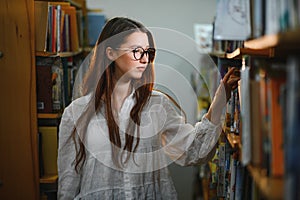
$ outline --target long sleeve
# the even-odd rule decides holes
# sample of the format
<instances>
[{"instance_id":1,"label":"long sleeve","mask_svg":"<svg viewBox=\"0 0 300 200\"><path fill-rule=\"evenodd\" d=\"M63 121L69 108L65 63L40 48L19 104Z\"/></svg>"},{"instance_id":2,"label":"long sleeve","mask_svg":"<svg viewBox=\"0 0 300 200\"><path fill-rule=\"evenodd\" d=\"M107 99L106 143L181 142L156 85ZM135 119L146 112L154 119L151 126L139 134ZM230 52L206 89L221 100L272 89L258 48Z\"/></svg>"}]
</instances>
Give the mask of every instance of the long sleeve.
<instances>
[{"instance_id":1,"label":"long sleeve","mask_svg":"<svg viewBox=\"0 0 300 200\"><path fill-rule=\"evenodd\" d=\"M78 194L80 186L80 174L76 173L74 166L74 159L76 154L74 140L70 137L74 127L74 122L72 113L72 109L66 108L63 114L59 130L59 137L58 160L58 178L59 176L58 185L58 193L57 198L63 200L74 199L77 194Z\"/></svg>"},{"instance_id":2,"label":"long sleeve","mask_svg":"<svg viewBox=\"0 0 300 200\"><path fill-rule=\"evenodd\" d=\"M162 136L162 144L164 145L165 153L173 160L178 164L183 166L197 164L206 162L212 158L215 152L215 148L219 137L221 132L221 125L220 123L216 125L212 123L204 116L201 121L196 123L195 126L185 123L184 119L174 107L171 103L169 99L165 98L163 102L164 107L166 115L166 119Z\"/></svg>"}]
</instances>

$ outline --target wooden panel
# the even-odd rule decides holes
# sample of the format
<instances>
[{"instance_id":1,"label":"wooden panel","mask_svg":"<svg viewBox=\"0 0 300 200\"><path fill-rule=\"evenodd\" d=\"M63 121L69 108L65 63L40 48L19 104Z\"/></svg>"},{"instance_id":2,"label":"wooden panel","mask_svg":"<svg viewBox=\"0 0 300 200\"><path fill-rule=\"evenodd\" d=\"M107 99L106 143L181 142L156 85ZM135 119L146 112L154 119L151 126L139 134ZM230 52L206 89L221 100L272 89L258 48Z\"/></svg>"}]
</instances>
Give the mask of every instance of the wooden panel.
<instances>
[{"instance_id":1,"label":"wooden panel","mask_svg":"<svg viewBox=\"0 0 300 200\"><path fill-rule=\"evenodd\" d=\"M1 105L0 120L0 156L1 160L0 169L0 179L3 183L0 187L0 199L39 199L39 178L37 152L37 127L36 104L35 74L34 39L34 23L33 0L0 0L0 51L3 52L3 56L0 60L0 69L1 77L0 81L1 89L0 107Z\"/></svg>"}]
</instances>

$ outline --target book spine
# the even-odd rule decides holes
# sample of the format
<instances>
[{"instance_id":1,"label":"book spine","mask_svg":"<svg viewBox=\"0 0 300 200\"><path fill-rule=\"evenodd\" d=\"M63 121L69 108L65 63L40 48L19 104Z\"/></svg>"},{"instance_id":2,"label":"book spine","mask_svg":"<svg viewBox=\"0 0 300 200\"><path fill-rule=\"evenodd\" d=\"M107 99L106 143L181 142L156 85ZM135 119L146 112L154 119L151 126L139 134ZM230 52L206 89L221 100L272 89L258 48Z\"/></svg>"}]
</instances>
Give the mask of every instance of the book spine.
<instances>
[{"instance_id":1,"label":"book spine","mask_svg":"<svg viewBox=\"0 0 300 200\"><path fill-rule=\"evenodd\" d=\"M61 5L57 5L56 14L56 21L57 23L56 27L56 31L57 39L56 37L57 52L61 52Z\"/></svg>"}]
</instances>

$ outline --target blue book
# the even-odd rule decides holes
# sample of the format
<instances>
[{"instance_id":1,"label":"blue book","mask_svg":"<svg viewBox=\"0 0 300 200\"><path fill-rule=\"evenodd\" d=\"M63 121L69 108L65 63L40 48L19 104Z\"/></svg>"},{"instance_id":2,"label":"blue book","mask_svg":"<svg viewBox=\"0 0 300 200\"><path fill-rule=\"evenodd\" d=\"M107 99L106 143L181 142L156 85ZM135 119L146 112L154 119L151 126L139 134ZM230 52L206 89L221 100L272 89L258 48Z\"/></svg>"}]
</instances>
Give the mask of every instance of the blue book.
<instances>
[{"instance_id":1,"label":"blue book","mask_svg":"<svg viewBox=\"0 0 300 200\"><path fill-rule=\"evenodd\" d=\"M89 13L87 14L88 26L88 43L90 46L94 46L101 32L103 27L105 24L106 19L104 15L103 14L95 13Z\"/></svg>"},{"instance_id":2,"label":"blue book","mask_svg":"<svg viewBox=\"0 0 300 200\"><path fill-rule=\"evenodd\" d=\"M300 59L296 57L292 57L288 62L288 68L287 81L288 79L287 87L288 85L287 94L287 111L286 115L287 119L287 128L285 137L286 141L284 145L285 145L286 154L285 163L285 199L289 200L300 199L300 193L299 189L300 179L300 158L299 154L300 150L300 136L299 132L300 128L300 93L299 89L300 79Z\"/></svg>"}]
</instances>

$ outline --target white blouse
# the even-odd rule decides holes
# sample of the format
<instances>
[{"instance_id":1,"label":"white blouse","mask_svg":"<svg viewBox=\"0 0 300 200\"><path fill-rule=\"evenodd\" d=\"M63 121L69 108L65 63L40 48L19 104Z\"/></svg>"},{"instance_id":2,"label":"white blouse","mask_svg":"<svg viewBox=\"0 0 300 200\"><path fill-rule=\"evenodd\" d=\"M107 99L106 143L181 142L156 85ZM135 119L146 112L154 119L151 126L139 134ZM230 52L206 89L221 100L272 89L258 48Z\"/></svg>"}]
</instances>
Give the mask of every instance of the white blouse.
<instances>
[{"instance_id":1,"label":"white blouse","mask_svg":"<svg viewBox=\"0 0 300 200\"><path fill-rule=\"evenodd\" d=\"M221 126L212 124L209 120L204 117L194 126L185 122L184 119L170 100L170 99L160 92L153 91L148 103L144 108L141 115L140 134L140 141L135 153L132 153L129 160L121 168L115 165L112 159L112 147L109 138L107 125L103 114L104 109L94 113L90 121L87 122L86 136L83 142L86 149L86 159L84 164L79 173L76 173L74 167L74 159L76 154L75 145L72 139L69 139L77 120L86 107L87 103L90 99L90 96L85 96L77 99L70 104L64 111L59 129L58 170L59 179L58 184L58 198L63 200L72 199L150 199L177 199L177 195L167 167L171 162L175 162L180 165L185 166L207 162L214 154L215 147L221 132ZM116 120L119 124L121 142L123 147L125 140L124 133L130 119L129 114L135 103L134 91L125 100L123 104ZM122 154L121 158L126 158L127 153L121 150ZM75 127L79 131L81 127Z\"/></svg>"}]
</instances>

